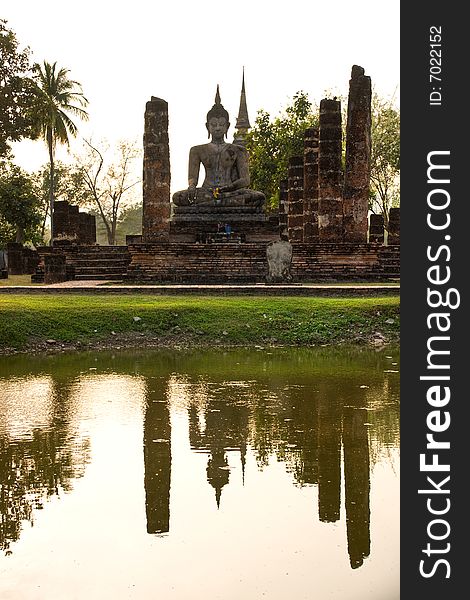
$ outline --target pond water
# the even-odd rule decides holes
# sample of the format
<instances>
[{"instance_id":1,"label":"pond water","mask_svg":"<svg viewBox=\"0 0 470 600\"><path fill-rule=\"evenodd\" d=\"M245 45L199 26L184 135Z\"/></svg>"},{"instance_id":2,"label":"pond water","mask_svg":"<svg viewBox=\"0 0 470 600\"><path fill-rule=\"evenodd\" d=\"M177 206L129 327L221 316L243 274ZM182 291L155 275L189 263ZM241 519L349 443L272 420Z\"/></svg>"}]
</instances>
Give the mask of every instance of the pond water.
<instances>
[{"instance_id":1,"label":"pond water","mask_svg":"<svg viewBox=\"0 0 470 600\"><path fill-rule=\"evenodd\" d=\"M92 352L72 355L3 357L0 366L0 597L6 600L137 599L282 600L286 599L391 600L399 598L399 348L378 350L325 348L186 351Z\"/></svg>"}]
</instances>

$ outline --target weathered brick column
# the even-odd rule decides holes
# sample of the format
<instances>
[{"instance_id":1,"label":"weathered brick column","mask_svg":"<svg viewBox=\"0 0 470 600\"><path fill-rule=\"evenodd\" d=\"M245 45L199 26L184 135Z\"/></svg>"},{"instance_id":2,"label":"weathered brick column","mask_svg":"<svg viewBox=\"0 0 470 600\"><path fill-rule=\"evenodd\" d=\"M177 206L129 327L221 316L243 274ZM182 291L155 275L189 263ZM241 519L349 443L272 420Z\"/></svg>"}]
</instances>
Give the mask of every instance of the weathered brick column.
<instances>
[{"instance_id":1,"label":"weathered brick column","mask_svg":"<svg viewBox=\"0 0 470 600\"><path fill-rule=\"evenodd\" d=\"M348 111L346 133L346 160L343 199L343 241L348 242L366 243L367 239L368 219L368 208L371 160L371 78L364 75L364 70L361 66L353 65L349 87Z\"/></svg>"},{"instance_id":2,"label":"weathered brick column","mask_svg":"<svg viewBox=\"0 0 470 600\"><path fill-rule=\"evenodd\" d=\"M8 242L6 248L8 260L8 275L21 275L24 273L23 258L23 245L20 243L12 242Z\"/></svg>"},{"instance_id":3,"label":"weathered brick column","mask_svg":"<svg viewBox=\"0 0 470 600\"><path fill-rule=\"evenodd\" d=\"M304 139L304 205L303 242L318 242L318 156L319 132L317 128L309 128L305 130Z\"/></svg>"},{"instance_id":4,"label":"weathered brick column","mask_svg":"<svg viewBox=\"0 0 470 600\"><path fill-rule=\"evenodd\" d=\"M168 124L168 105L166 101L152 96L150 101L146 103L144 133L143 186L143 242L169 241L170 217L170 166Z\"/></svg>"},{"instance_id":5,"label":"weathered brick column","mask_svg":"<svg viewBox=\"0 0 470 600\"><path fill-rule=\"evenodd\" d=\"M400 208L390 208L389 212L388 235L388 245L400 245Z\"/></svg>"},{"instance_id":6,"label":"weathered brick column","mask_svg":"<svg viewBox=\"0 0 470 600\"><path fill-rule=\"evenodd\" d=\"M370 214L369 238L369 242L383 244L384 242L384 220L383 215L379 214Z\"/></svg>"},{"instance_id":7,"label":"weathered brick column","mask_svg":"<svg viewBox=\"0 0 470 600\"><path fill-rule=\"evenodd\" d=\"M287 214L288 192L288 179L284 179L280 181L279 192L279 235L287 235Z\"/></svg>"},{"instance_id":8,"label":"weathered brick column","mask_svg":"<svg viewBox=\"0 0 470 600\"><path fill-rule=\"evenodd\" d=\"M342 241L342 225L343 209L342 205L343 177L341 161L342 160L341 102L334 99L323 99L320 104L319 156L319 176L318 221L319 242L335 242Z\"/></svg>"},{"instance_id":9,"label":"weathered brick column","mask_svg":"<svg viewBox=\"0 0 470 600\"><path fill-rule=\"evenodd\" d=\"M289 159L288 174L288 190L287 213L288 238L290 242L303 242L303 212L304 208L303 197L303 182L304 178L303 167L303 156L296 156Z\"/></svg>"}]
</instances>

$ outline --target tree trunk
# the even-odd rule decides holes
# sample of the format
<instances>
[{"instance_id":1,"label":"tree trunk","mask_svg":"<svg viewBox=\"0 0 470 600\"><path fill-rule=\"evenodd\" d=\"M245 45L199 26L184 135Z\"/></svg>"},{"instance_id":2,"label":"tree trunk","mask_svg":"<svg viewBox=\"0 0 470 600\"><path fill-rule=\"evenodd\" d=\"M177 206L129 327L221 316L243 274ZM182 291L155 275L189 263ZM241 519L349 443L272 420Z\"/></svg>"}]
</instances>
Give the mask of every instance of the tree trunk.
<instances>
[{"instance_id":1,"label":"tree trunk","mask_svg":"<svg viewBox=\"0 0 470 600\"><path fill-rule=\"evenodd\" d=\"M23 244L24 243L25 235L24 230L21 226L17 226L16 233L15 242Z\"/></svg>"},{"instance_id":2,"label":"tree trunk","mask_svg":"<svg viewBox=\"0 0 470 600\"><path fill-rule=\"evenodd\" d=\"M53 129L49 128L47 134L47 140L49 152L50 168L50 178L49 197L50 215L51 233L50 242L50 246L53 246L53 238L54 198L54 160L53 143L52 130Z\"/></svg>"}]
</instances>

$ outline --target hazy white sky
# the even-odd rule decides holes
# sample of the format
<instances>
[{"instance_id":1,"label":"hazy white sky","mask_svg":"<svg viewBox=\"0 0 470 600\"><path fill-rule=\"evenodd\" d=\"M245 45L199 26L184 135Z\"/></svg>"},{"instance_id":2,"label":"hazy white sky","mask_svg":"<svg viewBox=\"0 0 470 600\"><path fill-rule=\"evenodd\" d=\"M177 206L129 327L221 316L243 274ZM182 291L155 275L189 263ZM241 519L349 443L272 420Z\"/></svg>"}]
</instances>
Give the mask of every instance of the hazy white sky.
<instances>
[{"instance_id":1,"label":"hazy white sky","mask_svg":"<svg viewBox=\"0 0 470 600\"><path fill-rule=\"evenodd\" d=\"M216 86L220 84L221 100L231 117L230 142L238 110L242 69L244 65L249 116L253 125L258 109L262 108L274 115L287 104L297 91L305 90L312 101L319 101L327 89L346 96L351 65L363 65L380 95L393 95L399 82L399 0L392 0L386 3L375 0L337 0L333 2L313 0L295 0L280 3L264 0L236 0L230 3L211 0L126 0L82 0L76 4L60 0L2 0L0 15L17 34L21 47L30 46L35 62L49 61L70 69L70 77L82 83L84 92L89 101L90 122L80 125L80 133L96 140L105 136L112 142L122 138L142 140L145 103L153 95L169 101L170 153L173 191L187 187L187 159L190 146L206 142L205 115L213 104ZM24 141L15 146L17 161L26 169L34 169L47 162L47 153L41 144Z\"/></svg>"}]
</instances>

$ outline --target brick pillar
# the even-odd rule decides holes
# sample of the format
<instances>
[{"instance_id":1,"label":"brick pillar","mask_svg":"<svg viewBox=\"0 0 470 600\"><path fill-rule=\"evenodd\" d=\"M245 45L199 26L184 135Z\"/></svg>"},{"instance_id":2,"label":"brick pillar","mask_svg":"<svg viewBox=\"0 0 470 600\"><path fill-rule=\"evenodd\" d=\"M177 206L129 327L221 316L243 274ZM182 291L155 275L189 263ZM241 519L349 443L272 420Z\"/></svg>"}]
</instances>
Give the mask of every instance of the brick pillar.
<instances>
[{"instance_id":1,"label":"brick pillar","mask_svg":"<svg viewBox=\"0 0 470 600\"><path fill-rule=\"evenodd\" d=\"M288 188L287 211L287 216L288 238L290 242L303 242L303 181L304 177L303 170L303 156L296 156L289 159L288 174Z\"/></svg>"},{"instance_id":2,"label":"brick pillar","mask_svg":"<svg viewBox=\"0 0 470 600\"><path fill-rule=\"evenodd\" d=\"M54 201L54 208L52 239L68 237L69 233L69 210L70 206L67 201Z\"/></svg>"},{"instance_id":3,"label":"brick pillar","mask_svg":"<svg viewBox=\"0 0 470 600\"><path fill-rule=\"evenodd\" d=\"M23 258L23 244L14 242L9 242L6 246L7 255L8 259L8 275L22 275L24 271Z\"/></svg>"},{"instance_id":4,"label":"brick pillar","mask_svg":"<svg viewBox=\"0 0 470 600\"><path fill-rule=\"evenodd\" d=\"M169 241L170 215L170 166L168 124L168 105L166 101L152 96L151 100L146 103L144 131L143 187L143 242Z\"/></svg>"},{"instance_id":5,"label":"brick pillar","mask_svg":"<svg viewBox=\"0 0 470 600\"><path fill-rule=\"evenodd\" d=\"M400 208L391 208L389 211L388 236L388 245L400 245Z\"/></svg>"},{"instance_id":6,"label":"brick pillar","mask_svg":"<svg viewBox=\"0 0 470 600\"><path fill-rule=\"evenodd\" d=\"M365 243L367 239L368 219L368 209L371 161L371 81L370 77L364 75L364 68L353 65L349 87L348 111L346 133L346 161L343 200L343 238L345 242Z\"/></svg>"},{"instance_id":7,"label":"brick pillar","mask_svg":"<svg viewBox=\"0 0 470 600\"><path fill-rule=\"evenodd\" d=\"M369 241L371 243L378 243L383 245L384 241L384 220L383 215L379 214L370 214Z\"/></svg>"},{"instance_id":8,"label":"brick pillar","mask_svg":"<svg viewBox=\"0 0 470 600\"><path fill-rule=\"evenodd\" d=\"M79 213L80 230L79 231L79 243L86 245L94 245L96 242L96 221L95 216L87 213Z\"/></svg>"},{"instance_id":9,"label":"brick pillar","mask_svg":"<svg viewBox=\"0 0 470 600\"><path fill-rule=\"evenodd\" d=\"M287 235L287 217L288 195L288 179L284 179L280 181L279 194L279 235Z\"/></svg>"},{"instance_id":10,"label":"brick pillar","mask_svg":"<svg viewBox=\"0 0 470 600\"><path fill-rule=\"evenodd\" d=\"M73 241L79 243L80 235L80 216L79 207L76 205L69 205L69 222L68 237Z\"/></svg>"},{"instance_id":11,"label":"brick pillar","mask_svg":"<svg viewBox=\"0 0 470 600\"><path fill-rule=\"evenodd\" d=\"M343 212L342 203L343 177L341 161L342 157L341 104L339 100L323 99L320 104L319 156L319 176L318 221L319 242L337 242L342 241L342 220Z\"/></svg>"},{"instance_id":12,"label":"brick pillar","mask_svg":"<svg viewBox=\"0 0 470 600\"><path fill-rule=\"evenodd\" d=\"M304 139L304 209L303 242L318 242L318 143L319 132L317 128L309 128L305 130Z\"/></svg>"}]
</instances>

